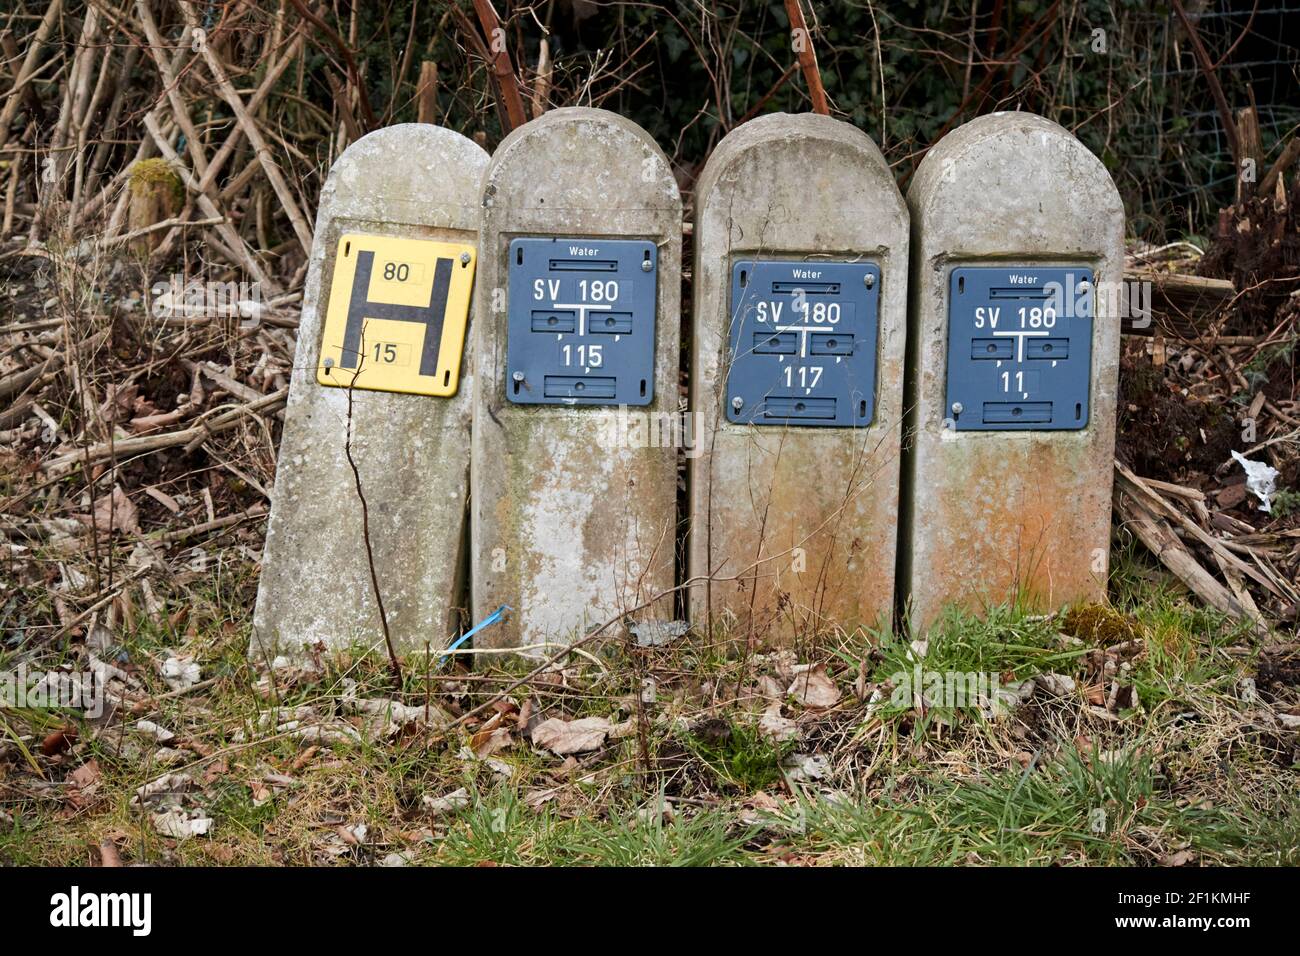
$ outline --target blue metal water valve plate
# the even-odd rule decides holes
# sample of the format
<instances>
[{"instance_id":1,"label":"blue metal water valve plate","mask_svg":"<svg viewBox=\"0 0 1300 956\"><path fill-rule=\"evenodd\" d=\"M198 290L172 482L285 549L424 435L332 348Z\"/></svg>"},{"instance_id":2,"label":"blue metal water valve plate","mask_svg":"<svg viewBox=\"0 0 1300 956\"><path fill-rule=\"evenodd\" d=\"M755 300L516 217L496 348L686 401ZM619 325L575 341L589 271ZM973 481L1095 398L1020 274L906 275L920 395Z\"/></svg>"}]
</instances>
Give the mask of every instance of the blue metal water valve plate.
<instances>
[{"instance_id":1,"label":"blue metal water valve plate","mask_svg":"<svg viewBox=\"0 0 1300 956\"><path fill-rule=\"evenodd\" d=\"M515 238L509 245L509 267L506 393L509 400L517 404L645 406L653 401L657 273L657 247L653 241L594 238Z\"/></svg>"},{"instance_id":2,"label":"blue metal water valve plate","mask_svg":"<svg viewBox=\"0 0 1300 956\"><path fill-rule=\"evenodd\" d=\"M957 268L950 275L946 403L945 419L955 430L1081 430L1088 424L1094 291L1092 270L1084 266L1050 267L1028 266Z\"/></svg>"},{"instance_id":3,"label":"blue metal water valve plate","mask_svg":"<svg viewBox=\"0 0 1300 956\"><path fill-rule=\"evenodd\" d=\"M733 267L730 299L729 374L724 400L727 419L733 423L811 427L865 427L873 421L877 363L878 313L881 273L877 264L793 260L763 261L737 261Z\"/></svg>"}]
</instances>

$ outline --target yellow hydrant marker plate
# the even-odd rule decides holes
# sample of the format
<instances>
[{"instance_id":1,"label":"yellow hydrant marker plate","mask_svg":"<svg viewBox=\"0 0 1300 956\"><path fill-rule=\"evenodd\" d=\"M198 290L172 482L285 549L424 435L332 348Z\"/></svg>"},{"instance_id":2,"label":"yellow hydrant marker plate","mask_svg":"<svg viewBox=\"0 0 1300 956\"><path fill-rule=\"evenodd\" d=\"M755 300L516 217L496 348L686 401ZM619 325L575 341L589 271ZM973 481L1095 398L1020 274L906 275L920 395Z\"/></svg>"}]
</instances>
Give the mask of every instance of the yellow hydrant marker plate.
<instances>
[{"instance_id":1,"label":"yellow hydrant marker plate","mask_svg":"<svg viewBox=\"0 0 1300 956\"><path fill-rule=\"evenodd\" d=\"M353 233L339 237L316 379L322 385L436 396L452 396L457 390L476 260L474 245Z\"/></svg>"}]
</instances>

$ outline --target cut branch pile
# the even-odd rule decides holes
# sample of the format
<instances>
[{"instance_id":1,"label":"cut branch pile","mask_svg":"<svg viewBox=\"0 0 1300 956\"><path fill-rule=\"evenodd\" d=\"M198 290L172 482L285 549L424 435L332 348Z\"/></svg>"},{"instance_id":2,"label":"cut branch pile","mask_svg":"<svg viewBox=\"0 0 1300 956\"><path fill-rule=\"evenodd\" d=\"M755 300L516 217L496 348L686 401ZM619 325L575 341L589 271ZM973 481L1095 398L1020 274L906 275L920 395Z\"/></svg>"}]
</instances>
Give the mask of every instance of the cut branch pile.
<instances>
[{"instance_id":1,"label":"cut branch pile","mask_svg":"<svg viewBox=\"0 0 1300 956\"><path fill-rule=\"evenodd\" d=\"M1295 556L1300 547L1300 529L1264 533L1220 511L1210 511L1205 494L1195 489L1139 477L1116 461L1115 510L1121 528L1132 532L1159 560L1203 602L1220 611L1252 623L1261 636L1267 636L1271 627L1245 585L1248 580L1268 594L1282 615L1293 619L1300 597L1295 582ZM1205 551L1227 584L1223 584L1197 560L1196 550Z\"/></svg>"},{"instance_id":2,"label":"cut branch pile","mask_svg":"<svg viewBox=\"0 0 1300 956\"><path fill-rule=\"evenodd\" d=\"M1114 498L1117 525L1147 547L1188 589L1209 606L1252 623L1266 640L1273 627L1295 630L1300 599L1300 399L1296 362L1300 332L1300 258L1283 254L1285 243L1220 279L1194 273L1224 271L1217 263L1232 262L1256 230L1249 223L1226 230L1206 255L1188 242L1132 252L1128 264L1128 281L1152 281L1151 321L1126 330L1121 370L1121 403ZM1253 214L1271 235L1276 215L1295 234L1294 210L1300 187L1292 187L1291 197L1266 208L1253 199L1224 211L1226 221ZM1244 466L1234 455L1274 472L1273 489L1262 497L1251 485ZM1272 188L1282 198L1284 177L1279 173ZM1260 308L1261 294L1274 304Z\"/></svg>"}]
</instances>

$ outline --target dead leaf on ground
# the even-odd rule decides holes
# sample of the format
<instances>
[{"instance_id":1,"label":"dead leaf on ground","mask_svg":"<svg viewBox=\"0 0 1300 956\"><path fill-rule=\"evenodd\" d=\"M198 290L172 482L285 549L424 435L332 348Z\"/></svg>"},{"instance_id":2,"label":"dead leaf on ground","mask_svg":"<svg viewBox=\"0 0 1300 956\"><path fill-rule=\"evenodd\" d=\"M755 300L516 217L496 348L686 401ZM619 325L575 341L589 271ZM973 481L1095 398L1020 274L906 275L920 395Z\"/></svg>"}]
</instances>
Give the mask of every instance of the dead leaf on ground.
<instances>
[{"instance_id":1,"label":"dead leaf on ground","mask_svg":"<svg viewBox=\"0 0 1300 956\"><path fill-rule=\"evenodd\" d=\"M100 768L96 760L92 759L77 768L69 775L68 780L70 787L68 794L69 802L74 806L80 808L86 805L97 789L101 776Z\"/></svg>"},{"instance_id":2,"label":"dead leaf on ground","mask_svg":"<svg viewBox=\"0 0 1300 956\"><path fill-rule=\"evenodd\" d=\"M234 862L235 856L235 852L233 848L225 845L218 844L209 846L205 848L205 855L216 863L223 865L229 865ZM273 851L273 858L275 855L275 851Z\"/></svg>"},{"instance_id":3,"label":"dead leaf on ground","mask_svg":"<svg viewBox=\"0 0 1300 956\"><path fill-rule=\"evenodd\" d=\"M137 806L154 801L158 799L185 793L194 787L194 781L191 775L185 772L169 772L158 777L137 788L135 795L132 800L132 805Z\"/></svg>"},{"instance_id":4,"label":"dead leaf on ground","mask_svg":"<svg viewBox=\"0 0 1300 956\"><path fill-rule=\"evenodd\" d=\"M790 781L803 782L823 779L830 774L830 762L824 755L814 754L791 754L781 762Z\"/></svg>"},{"instance_id":5,"label":"dead leaf on ground","mask_svg":"<svg viewBox=\"0 0 1300 956\"><path fill-rule=\"evenodd\" d=\"M297 772L303 769L306 765L312 761L320 749L318 746L310 746L303 751L293 762L291 766L292 771Z\"/></svg>"},{"instance_id":6,"label":"dead leaf on ground","mask_svg":"<svg viewBox=\"0 0 1300 956\"><path fill-rule=\"evenodd\" d=\"M155 740L156 742L165 744L175 739L175 733L153 721L142 719L137 722L135 726L136 731Z\"/></svg>"},{"instance_id":7,"label":"dead leaf on ground","mask_svg":"<svg viewBox=\"0 0 1300 956\"><path fill-rule=\"evenodd\" d=\"M493 729L478 732L471 739L471 746L476 756L481 759L485 759L493 754L510 746L515 741L508 727L497 727Z\"/></svg>"},{"instance_id":8,"label":"dead leaf on ground","mask_svg":"<svg viewBox=\"0 0 1300 956\"><path fill-rule=\"evenodd\" d=\"M139 534L138 511L135 505L125 493L119 485L115 485L112 492L97 499L92 515L77 515L77 519L83 523L105 533L111 530L131 534Z\"/></svg>"},{"instance_id":9,"label":"dead leaf on ground","mask_svg":"<svg viewBox=\"0 0 1300 956\"><path fill-rule=\"evenodd\" d=\"M824 665L817 665L795 676L786 693L805 706L816 708L829 708L839 701L841 693L833 681L825 672Z\"/></svg>"},{"instance_id":10,"label":"dead leaf on ground","mask_svg":"<svg viewBox=\"0 0 1300 956\"><path fill-rule=\"evenodd\" d=\"M410 729L428 726L438 728L447 726L452 720L451 715L439 705L431 702L418 705L408 705L386 698L357 698L348 692L343 701L344 713L360 715L359 725L362 737L372 740L381 739L390 740L399 736Z\"/></svg>"},{"instance_id":11,"label":"dead leaf on ground","mask_svg":"<svg viewBox=\"0 0 1300 956\"><path fill-rule=\"evenodd\" d=\"M365 843L368 835L368 826L362 822L357 824L340 826L336 828L336 832L343 842L350 846L358 846Z\"/></svg>"},{"instance_id":12,"label":"dead leaf on ground","mask_svg":"<svg viewBox=\"0 0 1300 956\"><path fill-rule=\"evenodd\" d=\"M293 726L283 728L289 737L311 746L322 746L347 748L362 743L362 737L355 727L341 721L333 721L329 725Z\"/></svg>"},{"instance_id":13,"label":"dead leaf on ground","mask_svg":"<svg viewBox=\"0 0 1300 956\"><path fill-rule=\"evenodd\" d=\"M1075 693L1076 685L1074 679L1066 675L1050 672L1037 675L1033 678L1037 686L1054 696L1065 696Z\"/></svg>"},{"instance_id":14,"label":"dead leaf on ground","mask_svg":"<svg viewBox=\"0 0 1300 956\"><path fill-rule=\"evenodd\" d=\"M169 808L161 812L152 815L151 820L155 830L164 836L180 840L184 840L195 836L207 836L215 822L210 818L203 815L201 811L188 811L178 808Z\"/></svg>"},{"instance_id":15,"label":"dead leaf on ground","mask_svg":"<svg viewBox=\"0 0 1300 956\"><path fill-rule=\"evenodd\" d=\"M516 729L521 733L525 733L533 715L533 700L527 699L520 708L516 720Z\"/></svg>"},{"instance_id":16,"label":"dead leaf on ground","mask_svg":"<svg viewBox=\"0 0 1300 956\"><path fill-rule=\"evenodd\" d=\"M761 716L758 724L760 732L771 737L778 742L784 742L797 739L800 733L797 723L792 719L782 716L780 702L773 702Z\"/></svg>"},{"instance_id":17,"label":"dead leaf on ground","mask_svg":"<svg viewBox=\"0 0 1300 956\"><path fill-rule=\"evenodd\" d=\"M100 841L98 848L102 867L111 868L123 867L119 852L116 846L111 839L105 838Z\"/></svg>"},{"instance_id":18,"label":"dead leaf on ground","mask_svg":"<svg viewBox=\"0 0 1300 956\"><path fill-rule=\"evenodd\" d=\"M96 760L92 759L76 769L69 775L69 779L76 788L84 790L92 786L99 781L101 775L99 766Z\"/></svg>"},{"instance_id":19,"label":"dead leaf on ground","mask_svg":"<svg viewBox=\"0 0 1300 956\"><path fill-rule=\"evenodd\" d=\"M610 721L603 717L589 717L576 720L568 721L558 718L551 718L537 725L532 732L533 745L549 750L558 756L595 750L603 744L612 727Z\"/></svg>"},{"instance_id":20,"label":"dead leaf on ground","mask_svg":"<svg viewBox=\"0 0 1300 956\"><path fill-rule=\"evenodd\" d=\"M122 387L112 382L108 387L105 401L100 405L99 413L106 423L120 423L134 417L155 415L159 413L156 405L140 393L138 384L133 382Z\"/></svg>"},{"instance_id":21,"label":"dead leaf on ground","mask_svg":"<svg viewBox=\"0 0 1300 956\"><path fill-rule=\"evenodd\" d=\"M524 800L525 804L531 809L536 810L542 806L556 799L559 795L561 791L561 787L554 787L552 788L538 788L530 790L525 793Z\"/></svg>"},{"instance_id":22,"label":"dead leaf on ground","mask_svg":"<svg viewBox=\"0 0 1300 956\"><path fill-rule=\"evenodd\" d=\"M44 756L53 756L68 748L71 744L77 740L77 734L74 728L62 728L47 735L42 741L40 750Z\"/></svg>"},{"instance_id":23,"label":"dead leaf on ground","mask_svg":"<svg viewBox=\"0 0 1300 956\"><path fill-rule=\"evenodd\" d=\"M172 691L183 691L188 689L198 682L201 676L200 667L194 660L192 655L180 655L167 658L162 664L161 671L164 680Z\"/></svg>"},{"instance_id":24,"label":"dead leaf on ground","mask_svg":"<svg viewBox=\"0 0 1300 956\"><path fill-rule=\"evenodd\" d=\"M434 797L426 794L421 799L423 808L434 815L441 815L455 811L469 805L470 801L470 796L466 788L460 788L445 795L438 797Z\"/></svg>"},{"instance_id":25,"label":"dead leaf on ground","mask_svg":"<svg viewBox=\"0 0 1300 956\"><path fill-rule=\"evenodd\" d=\"M144 487L144 492L161 504L174 514L179 514L181 509L179 504L174 497L163 492L156 487L152 486Z\"/></svg>"}]
</instances>

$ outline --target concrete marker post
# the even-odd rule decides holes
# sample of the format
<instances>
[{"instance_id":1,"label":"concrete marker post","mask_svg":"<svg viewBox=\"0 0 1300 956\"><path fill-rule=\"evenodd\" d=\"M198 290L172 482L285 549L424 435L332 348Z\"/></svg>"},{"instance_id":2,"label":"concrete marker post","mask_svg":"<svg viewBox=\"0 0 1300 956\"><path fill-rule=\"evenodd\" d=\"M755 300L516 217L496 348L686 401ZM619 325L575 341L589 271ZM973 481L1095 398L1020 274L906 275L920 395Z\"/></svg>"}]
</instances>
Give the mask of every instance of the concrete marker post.
<instances>
[{"instance_id":1,"label":"concrete marker post","mask_svg":"<svg viewBox=\"0 0 1300 956\"><path fill-rule=\"evenodd\" d=\"M692 620L731 618L743 627L780 636L809 626L887 623L893 611L905 346L909 234L907 209L880 151L865 134L846 123L823 116L774 114L755 119L733 131L715 149L697 185L692 402L700 427L697 456L690 463L690 576L697 582L691 588Z\"/></svg>"},{"instance_id":2,"label":"concrete marker post","mask_svg":"<svg viewBox=\"0 0 1300 956\"><path fill-rule=\"evenodd\" d=\"M1123 271L1124 212L1117 190L1100 160L1059 125L1030 113L1000 113L978 118L950 133L927 153L908 192L913 234L909 394L915 438L905 464L906 535L901 562L910 592L908 620L918 634L932 625L950 604L972 611L1023 598L1042 610L1103 597L1107 580Z\"/></svg>"},{"instance_id":3,"label":"concrete marker post","mask_svg":"<svg viewBox=\"0 0 1300 956\"><path fill-rule=\"evenodd\" d=\"M588 630L670 591L675 584L676 448L661 433L678 416L681 250L681 201L668 161L649 135L627 119L599 109L555 109L513 131L500 145L483 178L482 250L477 315L471 535L473 608L476 621L505 604L515 613L483 638L488 646L511 647L571 641ZM674 615L671 592L641 614L662 618Z\"/></svg>"},{"instance_id":4,"label":"concrete marker post","mask_svg":"<svg viewBox=\"0 0 1300 956\"><path fill-rule=\"evenodd\" d=\"M256 658L301 653L308 646L382 645L383 639L362 529L362 510L345 450L351 396L352 450L369 510L370 542L389 627L399 651L444 646L461 619L472 401L466 330L458 321L468 319L479 215L478 188L488 157L480 147L452 130L425 124L405 124L374 131L348 147L332 168L322 192L304 298L249 651Z\"/></svg>"}]
</instances>

